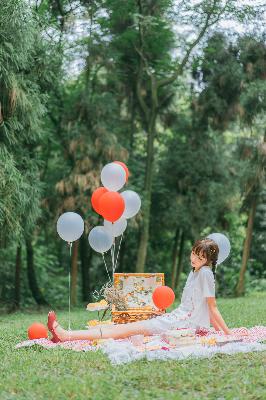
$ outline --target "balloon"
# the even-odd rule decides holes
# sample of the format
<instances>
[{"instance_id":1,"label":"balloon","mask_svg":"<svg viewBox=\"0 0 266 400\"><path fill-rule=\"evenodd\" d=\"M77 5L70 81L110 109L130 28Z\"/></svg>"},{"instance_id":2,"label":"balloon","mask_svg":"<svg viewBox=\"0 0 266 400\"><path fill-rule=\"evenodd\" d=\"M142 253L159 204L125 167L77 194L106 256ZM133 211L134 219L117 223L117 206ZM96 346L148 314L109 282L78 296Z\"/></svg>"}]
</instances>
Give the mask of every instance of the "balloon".
<instances>
[{"instance_id":1,"label":"balloon","mask_svg":"<svg viewBox=\"0 0 266 400\"><path fill-rule=\"evenodd\" d=\"M100 214L99 209L99 200L102 195L108 192L108 191L105 187L101 187L97 189L93 192L93 193L91 197L91 203L94 210L99 214Z\"/></svg>"},{"instance_id":2,"label":"balloon","mask_svg":"<svg viewBox=\"0 0 266 400\"><path fill-rule=\"evenodd\" d=\"M116 221L117 222L112 223L106 220L104 220L104 228L114 237L120 236L125 230L127 226L127 221L125 218L121 218Z\"/></svg>"},{"instance_id":3,"label":"balloon","mask_svg":"<svg viewBox=\"0 0 266 400\"><path fill-rule=\"evenodd\" d=\"M60 237L64 240L68 242L72 242L80 238L84 230L84 222L81 216L78 214L74 212L66 212L60 216L57 222L57 231Z\"/></svg>"},{"instance_id":4,"label":"balloon","mask_svg":"<svg viewBox=\"0 0 266 400\"><path fill-rule=\"evenodd\" d=\"M104 187L111 191L117 191L121 189L124 185L126 181L126 173L123 167L120 165L116 163L110 163L106 165L102 168L101 175L101 181Z\"/></svg>"},{"instance_id":5,"label":"balloon","mask_svg":"<svg viewBox=\"0 0 266 400\"><path fill-rule=\"evenodd\" d=\"M36 322L29 326L28 331L28 338L31 340L36 339L47 338L48 336L48 331L45 325L41 323Z\"/></svg>"},{"instance_id":6,"label":"balloon","mask_svg":"<svg viewBox=\"0 0 266 400\"><path fill-rule=\"evenodd\" d=\"M230 248L231 248L229 239L224 235L220 233L213 233L209 235L208 234L207 238L211 239L218 245L219 251L217 263L217 265L221 264L228 256L230 253Z\"/></svg>"},{"instance_id":7,"label":"balloon","mask_svg":"<svg viewBox=\"0 0 266 400\"><path fill-rule=\"evenodd\" d=\"M123 198L125 202L125 210L123 214L123 217L126 218L130 218L136 215L140 209L141 205L141 200L138 194L135 192L131 190L126 190L121 193L121 195Z\"/></svg>"},{"instance_id":8,"label":"balloon","mask_svg":"<svg viewBox=\"0 0 266 400\"><path fill-rule=\"evenodd\" d=\"M173 291L170 287L166 286L158 286L154 291L152 296L153 302L157 308L163 310L171 306L175 299L175 295Z\"/></svg>"},{"instance_id":9,"label":"balloon","mask_svg":"<svg viewBox=\"0 0 266 400\"><path fill-rule=\"evenodd\" d=\"M120 193L114 192L107 192L100 197L99 204L100 213L107 221L114 222L119 219L122 215L125 209L125 203L123 198Z\"/></svg>"},{"instance_id":10,"label":"balloon","mask_svg":"<svg viewBox=\"0 0 266 400\"><path fill-rule=\"evenodd\" d=\"M101 226L97 226L92 229L89 234L88 239L90 245L94 250L98 252L103 253L109 250L112 246L113 242L113 238L111 234L103 227Z\"/></svg>"},{"instance_id":11,"label":"balloon","mask_svg":"<svg viewBox=\"0 0 266 400\"><path fill-rule=\"evenodd\" d=\"M116 163L122 166L126 173L126 182L128 181L129 171L126 165L127 164L125 164L122 162L118 161L114 161L114 163Z\"/></svg>"}]
</instances>

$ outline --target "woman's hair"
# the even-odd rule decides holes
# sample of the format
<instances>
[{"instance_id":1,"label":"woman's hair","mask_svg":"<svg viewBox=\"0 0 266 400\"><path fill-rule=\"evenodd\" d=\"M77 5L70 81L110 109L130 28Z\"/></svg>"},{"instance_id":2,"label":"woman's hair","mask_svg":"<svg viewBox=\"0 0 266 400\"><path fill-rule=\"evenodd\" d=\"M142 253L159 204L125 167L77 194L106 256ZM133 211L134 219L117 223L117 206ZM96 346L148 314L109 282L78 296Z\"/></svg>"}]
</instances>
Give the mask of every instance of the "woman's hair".
<instances>
[{"instance_id":1,"label":"woman's hair","mask_svg":"<svg viewBox=\"0 0 266 400\"><path fill-rule=\"evenodd\" d=\"M216 266L219 252L219 248L217 244L213 240L208 238L203 238L205 239L197 240L195 243L192 248L192 250L195 254L204 256L207 260L207 265L211 266L215 279L216 271ZM193 270L194 272L194 267Z\"/></svg>"}]
</instances>

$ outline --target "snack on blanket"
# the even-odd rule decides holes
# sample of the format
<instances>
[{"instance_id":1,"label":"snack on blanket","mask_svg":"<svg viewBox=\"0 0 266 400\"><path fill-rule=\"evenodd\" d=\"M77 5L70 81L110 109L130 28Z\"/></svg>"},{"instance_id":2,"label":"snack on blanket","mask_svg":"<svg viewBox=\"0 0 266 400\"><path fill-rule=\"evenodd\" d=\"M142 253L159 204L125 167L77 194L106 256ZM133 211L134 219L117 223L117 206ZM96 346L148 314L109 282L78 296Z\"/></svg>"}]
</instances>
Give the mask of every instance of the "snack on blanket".
<instances>
[{"instance_id":1,"label":"snack on blanket","mask_svg":"<svg viewBox=\"0 0 266 400\"><path fill-rule=\"evenodd\" d=\"M93 341L92 339L91 345L93 346L97 346L104 343L110 339L94 339Z\"/></svg>"},{"instance_id":2,"label":"snack on blanket","mask_svg":"<svg viewBox=\"0 0 266 400\"><path fill-rule=\"evenodd\" d=\"M188 329L169 330L162 334L162 336L163 340L169 344L173 344L171 345L178 344L182 344L182 339L188 338L193 338L194 341L195 339L195 329L191 329L187 328ZM187 342L188 343L192 341L187 340L189 341L184 340L183 342L185 343Z\"/></svg>"},{"instance_id":3,"label":"snack on blanket","mask_svg":"<svg viewBox=\"0 0 266 400\"><path fill-rule=\"evenodd\" d=\"M109 306L106 300L101 300L101 301L93 303L90 303L88 304L86 309L89 311L98 311L107 309Z\"/></svg>"},{"instance_id":4,"label":"snack on blanket","mask_svg":"<svg viewBox=\"0 0 266 400\"><path fill-rule=\"evenodd\" d=\"M172 336L173 337L180 337L195 336L195 332L196 330L192 328L183 328L181 329L169 330L165 332L167 334Z\"/></svg>"},{"instance_id":5,"label":"snack on blanket","mask_svg":"<svg viewBox=\"0 0 266 400\"><path fill-rule=\"evenodd\" d=\"M160 345L151 345L149 346L145 346L147 347L143 350L149 351L160 350L162 346Z\"/></svg>"},{"instance_id":6,"label":"snack on blanket","mask_svg":"<svg viewBox=\"0 0 266 400\"><path fill-rule=\"evenodd\" d=\"M213 346L217 345L217 339L213 337L209 338L201 338L200 340L200 344L202 344L204 346Z\"/></svg>"},{"instance_id":7,"label":"snack on blanket","mask_svg":"<svg viewBox=\"0 0 266 400\"><path fill-rule=\"evenodd\" d=\"M113 324L113 323L110 319L108 320L101 321L97 320L91 320L87 322L87 325L91 327L92 326L102 325Z\"/></svg>"},{"instance_id":8,"label":"snack on blanket","mask_svg":"<svg viewBox=\"0 0 266 400\"><path fill-rule=\"evenodd\" d=\"M192 345L196 343L196 339L195 334L194 336L192 332L187 332L186 334L181 332L177 333L171 331L168 333L169 331L166 332L166 333L162 334L162 339L171 346L178 346L176 347L183 346Z\"/></svg>"},{"instance_id":9,"label":"snack on blanket","mask_svg":"<svg viewBox=\"0 0 266 400\"><path fill-rule=\"evenodd\" d=\"M204 338L200 338L200 344L204 345L205 346L222 346L231 343L239 343L243 342L243 339L238 339L234 337L228 338L230 337L221 337L217 336L217 337Z\"/></svg>"},{"instance_id":10,"label":"snack on blanket","mask_svg":"<svg viewBox=\"0 0 266 400\"><path fill-rule=\"evenodd\" d=\"M161 336L159 335L153 335L149 336L145 336L143 340L143 343L148 343L157 339L157 340L161 339Z\"/></svg>"}]
</instances>

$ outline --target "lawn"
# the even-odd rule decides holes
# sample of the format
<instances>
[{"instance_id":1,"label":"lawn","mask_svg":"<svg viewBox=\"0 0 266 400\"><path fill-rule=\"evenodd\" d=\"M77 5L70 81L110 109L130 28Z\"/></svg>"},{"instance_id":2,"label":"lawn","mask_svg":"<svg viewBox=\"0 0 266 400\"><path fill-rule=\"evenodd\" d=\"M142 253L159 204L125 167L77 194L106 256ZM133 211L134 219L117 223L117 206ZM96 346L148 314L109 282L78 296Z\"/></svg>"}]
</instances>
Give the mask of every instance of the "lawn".
<instances>
[{"instance_id":1,"label":"lawn","mask_svg":"<svg viewBox=\"0 0 266 400\"><path fill-rule=\"evenodd\" d=\"M104 400L113 399L163 399L213 399L217 400L228 399L266 399L265 374L266 352L241 354L233 356L218 355L211 359L162 362L158 361L148 362L143 360L120 366L112 366L107 358L101 352L89 353L78 353L61 349L47 350L38 347L14 349L15 344L22 340L26 339L26 330L28 325L35 321L46 323L46 312L36 313L18 313L1 316L0 358L1 362L0 400L14 399L19 400L75 399L79 400L86 399ZM265 325L266 317L266 294L257 293L240 299L218 299L219 308L230 327ZM82 328L88 319L88 313L84 310L79 310L72 313L73 328ZM67 312L58 312L58 318L67 327Z\"/></svg>"}]
</instances>

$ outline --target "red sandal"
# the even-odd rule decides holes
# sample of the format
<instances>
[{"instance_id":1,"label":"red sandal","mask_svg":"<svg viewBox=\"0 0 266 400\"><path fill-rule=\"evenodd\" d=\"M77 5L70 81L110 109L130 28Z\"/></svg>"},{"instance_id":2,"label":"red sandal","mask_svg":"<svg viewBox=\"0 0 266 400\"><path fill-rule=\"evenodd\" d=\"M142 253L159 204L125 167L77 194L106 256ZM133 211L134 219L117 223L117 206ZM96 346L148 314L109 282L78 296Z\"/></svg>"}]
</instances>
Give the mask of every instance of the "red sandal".
<instances>
[{"instance_id":1,"label":"red sandal","mask_svg":"<svg viewBox=\"0 0 266 400\"><path fill-rule=\"evenodd\" d=\"M54 322L58 322L57 321L56 315L54 311L50 311L48 314L48 317L47 326L49 330L52 334L53 335L51 341L55 343L61 342L60 338L57 335L55 331L53 325L54 327Z\"/></svg>"}]
</instances>

